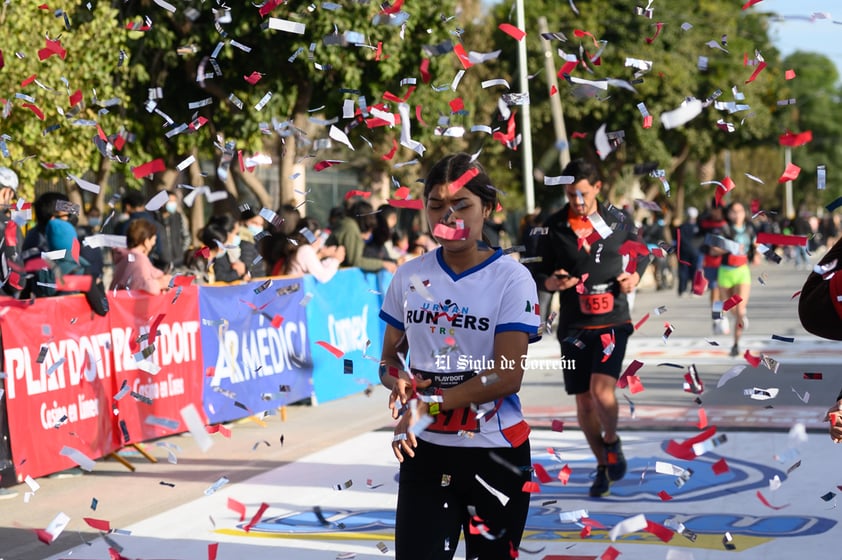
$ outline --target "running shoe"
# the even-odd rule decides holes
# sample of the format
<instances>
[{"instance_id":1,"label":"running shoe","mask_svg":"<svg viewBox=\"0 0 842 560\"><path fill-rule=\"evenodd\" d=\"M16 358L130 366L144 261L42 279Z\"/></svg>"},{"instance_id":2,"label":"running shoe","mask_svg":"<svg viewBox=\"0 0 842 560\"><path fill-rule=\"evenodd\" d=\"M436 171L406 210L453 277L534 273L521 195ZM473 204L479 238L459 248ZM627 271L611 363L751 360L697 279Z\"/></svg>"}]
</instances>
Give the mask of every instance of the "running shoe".
<instances>
[{"instance_id":1,"label":"running shoe","mask_svg":"<svg viewBox=\"0 0 842 560\"><path fill-rule=\"evenodd\" d=\"M603 497L610 494L610 482L606 472L607 468L605 465L598 465L593 484L590 486L589 495L592 497Z\"/></svg>"},{"instance_id":2,"label":"running shoe","mask_svg":"<svg viewBox=\"0 0 842 560\"><path fill-rule=\"evenodd\" d=\"M621 441L619 437L616 441L610 444L603 442L607 464L606 469L609 480L613 482L621 479L625 476L627 469L627 463L622 450Z\"/></svg>"}]
</instances>

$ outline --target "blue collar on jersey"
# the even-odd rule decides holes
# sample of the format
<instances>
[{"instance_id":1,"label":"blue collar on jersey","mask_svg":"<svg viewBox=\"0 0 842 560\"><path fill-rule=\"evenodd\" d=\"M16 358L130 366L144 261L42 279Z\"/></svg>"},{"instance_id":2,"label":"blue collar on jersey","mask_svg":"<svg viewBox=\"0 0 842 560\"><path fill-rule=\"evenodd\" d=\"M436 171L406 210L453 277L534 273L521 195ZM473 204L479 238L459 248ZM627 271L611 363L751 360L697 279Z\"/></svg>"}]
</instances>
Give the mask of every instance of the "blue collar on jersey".
<instances>
[{"instance_id":1,"label":"blue collar on jersey","mask_svg":"<svg viewBox=\"0 0 842 560\"><path fill-rule=\"evenodd\" d=\"M436 249L436 259L441 267L450 277L454 281L456 281L478 271L494 262L503 255L502 249L496 249L494 253L489 258L475 266L470 268L459 274L456 274L447 264L444 260L442 254L443 249L440 247Z\"/></svg>"}]
</instances>

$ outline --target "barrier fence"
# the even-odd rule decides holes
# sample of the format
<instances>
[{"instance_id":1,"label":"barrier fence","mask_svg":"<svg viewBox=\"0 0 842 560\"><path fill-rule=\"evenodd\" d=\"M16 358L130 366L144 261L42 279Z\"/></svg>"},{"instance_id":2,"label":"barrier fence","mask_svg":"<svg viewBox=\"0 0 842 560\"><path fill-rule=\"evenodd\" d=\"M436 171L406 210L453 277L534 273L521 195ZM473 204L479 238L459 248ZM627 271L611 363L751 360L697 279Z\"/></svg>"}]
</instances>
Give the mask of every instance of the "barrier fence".
<instances>
[{"instance_id":1,"label":"barrier fence","mask_svg":"<svg viewBox=\"0 0 842 560\"><path fill-rule=\"evenodd\" d=\"M76 466L72 449L96 460L125 446L187 431L180 411L193 404L207 424L227 422L308 398L322 403L358 392L377 382L384 327L377 317L391 275L364 273L357 268L339 271L330 282L321 285L313 277L264 279L235 285L215 286L187 286L156 296L123 291L109 293L110 312L103 318L92 313L83 295L72 295L25 302L0 299L0 321L5 379L0 379L8 420L1 435L9 440L14 479L36 478ZM8 467L0 484L9 485Z\"/></svg>"}]
</instances>

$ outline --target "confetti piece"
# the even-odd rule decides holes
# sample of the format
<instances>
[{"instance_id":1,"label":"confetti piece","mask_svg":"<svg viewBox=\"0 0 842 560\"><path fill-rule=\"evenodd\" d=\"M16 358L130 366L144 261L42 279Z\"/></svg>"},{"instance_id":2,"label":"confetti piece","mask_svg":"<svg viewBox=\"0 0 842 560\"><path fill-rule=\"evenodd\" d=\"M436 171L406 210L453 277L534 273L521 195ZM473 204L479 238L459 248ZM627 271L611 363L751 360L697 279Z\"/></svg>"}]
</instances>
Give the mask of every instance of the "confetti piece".
<instances>
[{"instance_id":1,"label":"confetti piece","mask_svg":"<svg viewBox=\"0 0 842 560\"><path fill-rule=\"evenodd\" d=\"M559 432L563 432L564 427L564 423L562 420L554 419L553 419L551 425L551 430L554 431Z\"/></svg>"},{"instance_id":2,"label":"confetti piece","mask_svg":"<svg viewBox=\"0 0 842 560\"><path fill-rule=\"evenodd\" d=\"M549 474L543 466L536 462L533 466L534 472L539 481L544 484L552 482L552 479Z\"/></svg>"},{"instance_id":3,"label":"confetti piece","mask_svg":"<svg viewBox=\"0 0 842 560\"><path fill-rule=\"evenodd\" d=\"M668 501L673 499L673 497L667 492L663 490L661 490L658 494L659 498L663 501Z\"/></svg>"},{"instance_id":4,"label":"confetti piece","mask_svg":"<svg viewBox=\"0 0 842 560\"><path fill-rule=\"evenodd\" d=\"M788 181L794 181L799 175L801 171L801 168L793 163L789 163L781 176L778 181L779 184L784 183ZM765 233L761 232L758 236L759 237ZM757 243L763 243L763 241L758 240ZM776 235L774 234L764 234L767 235Z\"/></svg>"},{"instance_id":5,"label":"confetti piece","mask_svg":"<svg viewBox=\"0 0 842 560\"><path fill-rule=\"evenodd\" d=\"M325 341L316 341L316 345L317 344L322 347L331 353L337 358L342 358L345 352Z\"/></svg>"},{"instance_id":6,"label":"confetti piece","mask_svg":"<svg viewBox=\"0 0 842 560\"><path fill-rule=\"evenodd\" d=\"M751 365L755 368L759 366L763 358L754 355L747 349L744 354L744 359Z\"/></svg>"},{"instance_id":7,"label":"confetti piece","mask_svg":"<svg viewBox=\"0 0 842 560\"><path fill-rule=\"evenodd\" d=\"M520 41L526 36L526 32L510 24L506 23L501 23L498 27L499 29L516 40L516 41Z\"/></svg>"},{"instance_id":8,"label":"confetti piece","mask_svg":"<svg viewBox=\"0 0 842 560\"><path fill-rule=\"evenodd\" d=\"M724 457L711 465L712 470L715 475L720 475L725 473L729 471L729 468Z\"/></svg>"},{"instance_id":9,"label":"confetti piece","mask_svg":"<svg viewBox=\"0 0 842 560\"><path fill-rule=\"evenodd\" d=\"M639 514L622 521L615 525L609 532L609 537L613 543L618 537L646 529L647 525L647 520L643 514Z\"/></svg>"},{"instance_id":10,"label":"confetti piece","mask_svg":"<svg viewBox=\"0 0 842 560\"><path fill-rule=\"evenodd\" d=\"M504 507L508 503L509 499L505 494L494 488L485 481L477 474L475 474L475 479L490 493L499 500Z\"/></svg>"},{"instance_id":11,"label":"confetti piece","mask_svg":"<svg viewBox=\"0 0 842 560\"><path fill-rule=\"evenodd\" d=\"M110 523L106 520L102 520L93 518L86 518L88 517L82 519L91 527L97 530L105 532L109 532L111 529Z\"/></svg>"},{"instance_id":12,"label":"confetti piece","mask_svg":"<svg viewBox=\"0 0 842 560\"><path fill-rule=\"evenodd\" d=\"M771 509L776 510L780 510L786 508L789 504L781 506L775 506L770 503L763 495L759 489L756 493L756 495L763 505Z\"/></svg>"},{"instance_id":13,"label":"confetti piece","mask_svg":"<svg viewBox=\"0 0 842 560\"><path fill-rule=\"evenodd\" d=\"M603 553L600 557L600 560L615 560L620 554L620 552L612 546L609 546Z\"/></svg>"},{"instance_id":14,"label":"confetti piece","mask_svg":"<svg viewBox=\"0 0 842 560\"><path fill-rule=\"evenodd\" d=\"M234 499L229 497L227 500L227 508L231 510L240 515L240 522L244 521L246 517L246 505Z\"/></svg>"},{"instance_id":15,"label":"confetti piece","mask_svg":"<svg viewBox=\"0 0 842 560\"><path fill-rule=\"evenodd\" d=\"M249 522L249 523L244 526L243 530L248 533L251 529L253 527L258 523L269 506L268 503L263 502L256 513Z\"/></svg>"},{"instance_id":16,"label":"confetti piece","mask_svg":"<svg viewBox=\"0 0 842 560\"><path fill-rule=\"evenodd\" d=\"M561 481L563 485L567 485L571 475L572 471L570 467L566 464L560 470L557 477L559 481Z\"/></svg>"},{"instance_id":17,"label":"confetti piece","mask_svg":"<svg viewBox=\"0 0 842 560\"><path fill-rule=\"evenodd\" d=\"M803 372L803 379L814 380L822 380L823 378L823 374L821 373L809 373L805 372L804 374Z\"/></svg>"},{"instance_id":18,"label":"confetti piece","mask_svg":"<svg viewBox=\"0 0 842 560\"><path fill-rule=\"evenodd\" d=\"M80 451L72 447L64 446L60 451L60 455L65 456L69 458L80 466L84 470L89 472L93 471L96 462Z\"/></svg>"},{"instance_id":19,"label":"confetti piece","mask_svg":"<svg viewBox=\"0 0 842 560\"><path fill-rule=\"evenodd\" d=\"M203 492L206 494L204 495L209 496L213 494L229 482L228 478L224 476L221 477Z\"/></svg>"},{"instance_id":20,"label":"confetti piece","mask_svg":"<svg viewBox=\"0 0 842 560\"><path fill-rule=\"evenodd\" d=\"M51 544L64 530L68 525L71 518L62 512L59 512L44 530L39 529L35 531L39 539L46 544Z\"/></svg>"},{"instance_id":21,"label":"confetti piece","mask_svg":"<svg viewBox=\"0 0 842 560\"><path fill-rule=\"evenodd\" d=\"M201 417L195 405L192 403L180 410L180 414L185 425L193 437L197 445L202 452L207 452L213 445L213 439L209 436L201 419Z\"/></svg>"},{"instance_id":22,"label":"confetti piece","mask_svg":"<svg viewBox=\"0 0 842 560\"><path fill-rule=\"evenodd\" d=\"M163 159L159 158L131 169L136 179L141 179L152 174L165 171L166 167Z\"/></svg>"}]
</instances>

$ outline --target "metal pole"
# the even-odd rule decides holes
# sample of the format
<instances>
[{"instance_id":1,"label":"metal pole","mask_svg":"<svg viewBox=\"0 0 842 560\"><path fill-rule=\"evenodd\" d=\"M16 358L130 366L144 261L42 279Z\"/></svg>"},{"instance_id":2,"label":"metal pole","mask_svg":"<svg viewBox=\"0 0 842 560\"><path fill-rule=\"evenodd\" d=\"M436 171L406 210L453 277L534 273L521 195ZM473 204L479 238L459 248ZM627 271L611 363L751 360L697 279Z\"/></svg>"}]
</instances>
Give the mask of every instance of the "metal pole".
<instances>
[{"instance_id":1,"label":"metal pole","mask_svg":"<svg viewBox=\"0 0 842 560\"><path fill-rule=\"evenodd\" d=\"M563 146L559 153L559 158L560 168L564 169L571 159L569 146L564 119L560 93L558 87L558 79L553 55L551 42L542 36L541 39L544 51L545 63L545 69L547 76L548 91L555 135L557 145L561 144ZM539 32L543 34L549 32L548 28L547 19L543 16L538 19ZM557 93L551 94L554 88Z\"/></svg>"},{"instance_id":2,"label":"metal pole","mask_svg":"<svg viewBox=\"0 0 842 560\"><path fill-rule=\"evenodd\" d=\"M795 212L793 200L793 185L791 180L788 180L785 184L785 214L787 218L791 220L795 218ZM791 146L785 146L785 167L787 169L792 162Z\"/></svg>"},{"instance_id":3,"label":"metal pole","mask_svg":"<svg viewBox=\"0 0 842 560\"><path fill-rule=\"evenodd\" d=\"M535 206L533 164L530 109L531 105L528 101L523 107L522 116L522 146L523 168L523 183L527 213L533 213ZM529 94L528 80L526 36L518 44L519 80L521 93ZM526 29L525 21L524 4L523 0L517 0L516 4L517 12L517 27L522 30Z\"/></svg>"}]
</instances>

